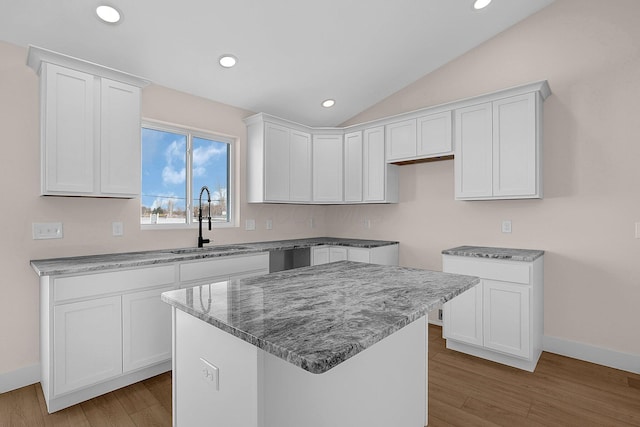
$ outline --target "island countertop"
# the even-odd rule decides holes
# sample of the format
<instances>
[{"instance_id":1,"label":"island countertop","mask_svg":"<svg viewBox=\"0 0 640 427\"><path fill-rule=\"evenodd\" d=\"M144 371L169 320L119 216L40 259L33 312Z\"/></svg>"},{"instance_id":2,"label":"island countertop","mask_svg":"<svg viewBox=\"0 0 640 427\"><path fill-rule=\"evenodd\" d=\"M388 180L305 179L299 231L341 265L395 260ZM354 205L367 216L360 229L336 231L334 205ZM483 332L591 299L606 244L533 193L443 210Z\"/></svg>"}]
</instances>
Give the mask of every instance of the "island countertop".
<instances>
[{"instance_id":1,"label":"island countertop","mask_svg":"<svg viewBox=\"0 0 640 427\"><path fill-rule=\"evenodd\" d=\"M208 245L203 248L180 248L121 253L103 254L46 259L34 260L30 261L32 267L39 276L50 276L66 274L74 274L122 268L130 268L142 266L208 258L266 252L273 250L283 250L327 245L332 246L345 246L365 248L373 248L397 244L399 242L393 241L352 239L326 237L311 238L215 245Z\"/></svg>"},{"instance_id":2,"label":"island countertop","mask_svg":"<svg viewBox=\"0 0 640 427\"><path fill-rule=\"evenodd\" d=\"M478 278L410 268L341 261L334 263L302 268L255 277L203 285L162 293L163 301L261 349L312 373L323 373L421 317L441 303L445 302L480 282Z\"/></svg>"}]
</instances>

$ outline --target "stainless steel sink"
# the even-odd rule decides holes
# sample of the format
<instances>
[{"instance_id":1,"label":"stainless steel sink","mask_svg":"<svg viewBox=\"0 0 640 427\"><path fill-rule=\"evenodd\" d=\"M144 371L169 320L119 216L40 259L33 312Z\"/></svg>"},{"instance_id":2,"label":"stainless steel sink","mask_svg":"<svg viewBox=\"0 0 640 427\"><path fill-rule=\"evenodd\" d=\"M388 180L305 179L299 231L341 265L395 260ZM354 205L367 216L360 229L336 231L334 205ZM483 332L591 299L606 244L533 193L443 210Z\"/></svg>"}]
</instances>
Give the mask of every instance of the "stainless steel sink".
<instances>
[{"instance_id":1,"label":"stainless steel sink","mask_svg":"<svg viewBox=\"0 0 640 427\"><path fill-rule=\"evenodd\" d=\"M167 251L173 254L185 254L205 252L219 252L238 251L242 250L251 249L249 247L240 245L220 245L216 246L209 246L201 248L184 248Z\"/></svg>"}]
</instances>

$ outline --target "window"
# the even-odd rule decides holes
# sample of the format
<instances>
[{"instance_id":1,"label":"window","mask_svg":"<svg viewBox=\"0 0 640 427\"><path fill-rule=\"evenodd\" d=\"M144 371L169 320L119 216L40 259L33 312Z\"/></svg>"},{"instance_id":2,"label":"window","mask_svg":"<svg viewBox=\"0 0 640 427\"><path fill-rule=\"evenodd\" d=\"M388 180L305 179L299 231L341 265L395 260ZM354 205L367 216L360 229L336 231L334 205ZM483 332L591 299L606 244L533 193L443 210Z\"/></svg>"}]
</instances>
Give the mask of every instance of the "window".
<instances>
[{"instance_id":1,"label":"window","mask_svg":"<svg viewBox=\"0 0 640 427\"><path fill-rule=\"evenodd\" d=\"M198 223L200 190L205 186L209 189L211 197L211 211L212 223L232 225L232 173L234 140L228 137L171 126L143 123L141 135L142 168L141 209L140 224L149 228L180 227ZM202 195L203 219L208 216L208 196L205 190Z\"/></svg>"}]
</instances>

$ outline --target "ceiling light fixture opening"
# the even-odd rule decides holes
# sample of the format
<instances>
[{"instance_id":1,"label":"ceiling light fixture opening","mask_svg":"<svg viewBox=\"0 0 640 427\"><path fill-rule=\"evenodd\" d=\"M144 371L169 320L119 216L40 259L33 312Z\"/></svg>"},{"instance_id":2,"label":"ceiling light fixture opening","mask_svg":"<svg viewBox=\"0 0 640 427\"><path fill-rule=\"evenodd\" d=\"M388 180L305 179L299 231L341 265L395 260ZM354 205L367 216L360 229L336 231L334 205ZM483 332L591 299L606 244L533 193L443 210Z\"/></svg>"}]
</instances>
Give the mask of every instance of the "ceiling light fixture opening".
<instances>
[{"instance_id":1,"label":"ceiling light fixture opening","mask_svg":"<svg viewBox=\"0 0 640 427\"><path fill-rule=\"evenodd\" d=\"M106 5L101 5L96 8L96 13L99 18L103 21L110 24L114 24L120 22L122 18L122 14L119 10L112 6Z\"/></svg>"},{"instance_id":2,"label":"ceiling light fixture opening","mask_svg":"<svg viewBox=\"0 0 640 427\"><path fill-rule=\"evenodd\" d=\"M473 7L476 10L480 10L485 8L490 4L492 0L475 0Z\"/></svg>"},{"instance_id":3,"label":"ceiling light fixture opening","mask_svg":"<svg viewBox=\"0 0 640 427\"><path fill-rule=\"evenodd\" d=\"M228 54L224 54L226 55L222 55L219 59L219 63L222 67L226 68L230 68L235 66L236 65L238 60L235 56Z\"/></svg>"},{"instance_id":4,"label":"ceiling light fixture opening","mask_svg":"<svg viewBox=\"0 0 640 427\"><path fill-rule=\"evenodd\" d=\"M323 107L328 108L333 107L335 104L335 100L331 99L325 99L321 104Z\"/></svg>"}]
</instances>

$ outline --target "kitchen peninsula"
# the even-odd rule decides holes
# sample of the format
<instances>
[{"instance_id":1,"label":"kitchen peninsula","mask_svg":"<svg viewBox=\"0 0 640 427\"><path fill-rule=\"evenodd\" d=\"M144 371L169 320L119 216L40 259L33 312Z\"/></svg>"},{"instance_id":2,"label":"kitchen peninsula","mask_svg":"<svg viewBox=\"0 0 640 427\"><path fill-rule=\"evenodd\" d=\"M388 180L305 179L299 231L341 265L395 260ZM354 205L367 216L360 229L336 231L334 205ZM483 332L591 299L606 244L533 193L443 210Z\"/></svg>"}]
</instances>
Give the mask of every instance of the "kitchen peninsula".
<instances>
[{"instance_id":1,"label":"kitchen peninsula","mask_svg":"<svg viewBox=\"0 0 640 427\"><path fill-rule=\"evenodd\" d=\"M327 426L376 426L421 427L427 425L427 313L437 305L447 301L478 283L478 278L416 269L342 261L249 278L202 284L194 287L162 293L162 300L173 307L173 425L240 425L248 427Z\"/></svg>"}]
</instances>

